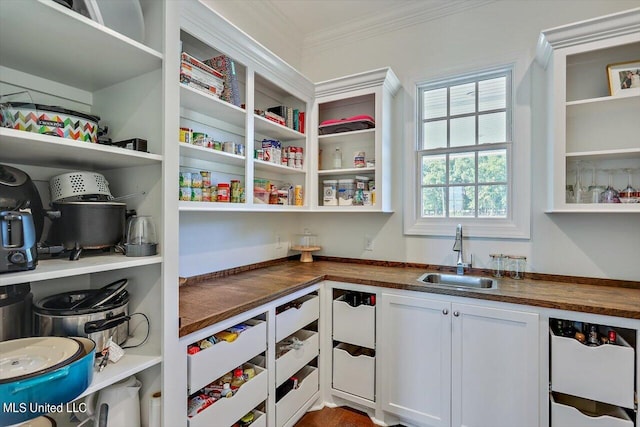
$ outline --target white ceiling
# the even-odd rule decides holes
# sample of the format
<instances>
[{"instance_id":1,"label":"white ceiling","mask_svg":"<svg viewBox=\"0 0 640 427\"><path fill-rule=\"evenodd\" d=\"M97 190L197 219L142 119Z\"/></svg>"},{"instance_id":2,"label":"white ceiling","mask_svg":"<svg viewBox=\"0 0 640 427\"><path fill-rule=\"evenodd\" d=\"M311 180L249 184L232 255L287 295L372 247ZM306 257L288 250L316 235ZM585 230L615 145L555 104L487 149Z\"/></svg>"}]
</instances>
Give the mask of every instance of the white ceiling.
<instances>
[{"instance_id":1,"label":"white ceiling","mask_svg":"<svg viewBox=\"0 0 640 427\"><path fill-rule=\"evenodd\" d=\"M273 34L277 33L285 38L294 39L296 44L309 48L326 47L335 42L352 37L376 35L483 5L497 0L203 0L228 19L249 34L255 34L256 26L264 26Z\"/></svg>"}]
</instances>

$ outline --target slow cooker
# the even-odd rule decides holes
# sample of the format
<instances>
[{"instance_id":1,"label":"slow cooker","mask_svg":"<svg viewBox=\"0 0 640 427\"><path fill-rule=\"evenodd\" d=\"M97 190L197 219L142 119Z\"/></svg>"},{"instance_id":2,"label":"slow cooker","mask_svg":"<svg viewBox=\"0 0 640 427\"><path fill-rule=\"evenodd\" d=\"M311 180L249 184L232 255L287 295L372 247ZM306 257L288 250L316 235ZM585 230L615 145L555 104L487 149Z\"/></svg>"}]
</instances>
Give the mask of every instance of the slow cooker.
<instances>
[{"instance_id":1,"label":"slow cooker","mask_svg":"<svg viewBox=\"0 0 640 427\"><path fill-rule=\"evenodd\" d=\"M33 317L34 333L39 336L79 336L89 338L96 342L98 351L103 351L110 337L119 345L124 344L128 338L130 317L128 313L129 295L125 288L128 279L122 279L99 289L92 289L66 292L42 298L33 304Z\"/></svg>"}]
</instances>

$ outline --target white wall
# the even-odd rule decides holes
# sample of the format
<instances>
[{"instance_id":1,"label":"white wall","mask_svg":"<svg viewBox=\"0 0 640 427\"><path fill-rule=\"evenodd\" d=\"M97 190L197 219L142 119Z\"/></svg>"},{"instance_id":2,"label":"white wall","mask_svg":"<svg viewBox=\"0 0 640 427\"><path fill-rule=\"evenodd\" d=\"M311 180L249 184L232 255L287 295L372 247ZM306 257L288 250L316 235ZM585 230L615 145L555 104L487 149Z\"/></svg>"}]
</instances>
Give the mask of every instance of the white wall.
<instances>
[{"instance_id":1,"label":"white wall","mask_svg":"<svg viewBox=\"0 0 640 427\"><path fill-rule=\"evenodd\" d=\"M306 228L318 235L323 249L320 253L335 256L453 265L455 260L452 250L454 229L450 238L404 236L402 224L402 144L412 144L404 135L413 125L412 97L415 82L438 76L481 68L516 59L526 59L533 81L532 122L532 239L519 241L482 239L465 241L465 253L474 253L474 266L483 267L489 263L489 253L498 252L527 255L527 270L544 273L640 280L640 231L638 215L615 214L545 214L546 168L544 130L545 103L543 73L534 62L534 49L541 30L638 6L638 1L597 0L587 1L524 1L510 0L492 3L456 14L362 40L347 40L311 50L303 50L299 70L314 82L390 65L404 84L395 101L393 139L394 201L395 213L358 215L321 213L293 214L251 214L181 215L180 275L190 275L275 258L281 253L273 248L276 232L286 229L290 236ZM364 251L365 234L374 237L374 251ZM205 249L197 238L203 235L211 236L210 242ZM198 231L187 234L185 230ZM265 42L274 51L278 51Z\"/></svg>"}]
</instances>

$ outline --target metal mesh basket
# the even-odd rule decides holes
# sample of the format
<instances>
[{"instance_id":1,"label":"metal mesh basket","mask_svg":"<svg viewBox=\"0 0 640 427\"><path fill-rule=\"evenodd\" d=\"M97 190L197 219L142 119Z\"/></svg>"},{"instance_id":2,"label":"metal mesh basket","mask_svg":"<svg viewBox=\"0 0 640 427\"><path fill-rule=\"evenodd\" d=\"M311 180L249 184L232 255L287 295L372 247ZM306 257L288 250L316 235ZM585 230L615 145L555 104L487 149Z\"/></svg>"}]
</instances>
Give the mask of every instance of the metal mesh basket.
<instances>
[{"instance_id":1,"label":"metal mesh basket","mask_svg":"<svg viewBox=\"0 0 640 427\"><path fill-rule=\"evenodd\" d=\"M107 181L103 175L94 172L78 171L55 176L49 180L49 186L52 202L82 200L88 198L101 198L107 200L113 199Z\"/></svg>"}]
</instances>

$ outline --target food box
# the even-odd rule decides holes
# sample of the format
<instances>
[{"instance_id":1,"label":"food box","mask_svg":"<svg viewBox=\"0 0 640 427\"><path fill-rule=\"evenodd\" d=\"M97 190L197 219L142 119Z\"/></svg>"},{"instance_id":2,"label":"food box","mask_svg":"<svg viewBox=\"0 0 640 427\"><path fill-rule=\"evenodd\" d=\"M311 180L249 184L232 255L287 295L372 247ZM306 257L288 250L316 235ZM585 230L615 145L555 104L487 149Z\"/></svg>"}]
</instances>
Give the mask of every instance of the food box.
<instances>
[{"instance_id":1,"label":"food box","mask_svg":"<svg viewBox=\"0 0 640 427\"><path fill-rule=\"evenodd\" d=\"M0 103L0 123L4 127L31 132L56 136L81 141L96 143L98 138L98 123L101 117L65 109L61 107L19 102Z\"/></svg>"}]
</instances>

